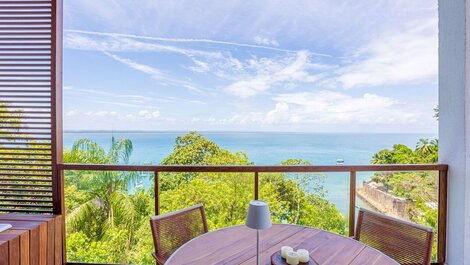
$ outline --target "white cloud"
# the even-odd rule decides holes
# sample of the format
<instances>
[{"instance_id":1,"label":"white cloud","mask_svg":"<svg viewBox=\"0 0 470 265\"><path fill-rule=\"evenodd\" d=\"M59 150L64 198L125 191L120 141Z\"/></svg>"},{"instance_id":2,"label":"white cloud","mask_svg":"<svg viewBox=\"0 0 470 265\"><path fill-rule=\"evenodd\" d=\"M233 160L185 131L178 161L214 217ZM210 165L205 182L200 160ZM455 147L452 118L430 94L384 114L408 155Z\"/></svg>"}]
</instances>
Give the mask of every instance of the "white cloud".
<instances>
[{"instance_id":1,"label":"white cloud","mask_svg":"<svg viewBox=\"0 0 470 265\"><path fill-rule=\"evenodd\" d=\"M103 52L107 55L115 60L124 64L134 69L147 74L151 76L156 79L162 79L166 78L164 74L159 70L153 67L135 62L129 59L120 57L116 55L107 52Z\"/></svg>"},{"instance_id":2,"label":"white cloud","mask_svg":"<svg viewBox=\"0 0 470 265\"><path fill-rule=\"evenodd\" d=\"M250 97L264 92L272 88L277 85L286 84L293 82L313 82L317 80L317 77L309 72L312 67L310 60L310 54L306 51L298 51L295 55L282 60L276 60L264 58L259 60L249 60L249 64L247 67L254 70L254 74L241 76L237 81L225 87L225 91L236 96L243 97Z\"/></svg>"},{"instance_id":3,"label":"white cloud","mask_svg":"<svg viewBox=\"0 0 470 265\"><path fill-rule=\"evenodd\" d=\"M226 79L232 79L244 71L245 64L240 59L234 58L230 49L235 47L237 55L240 52L238 48L248 48L242 52L250 54L258 51L267 50L271 52L287 62L296 56L307 52L305 51L298 51L276 48L269 46L257 45L201 39L164 38L143 36L127 34L110 33L75 30L66 30L64 41L66 48L90 51L99 51L105 53L114 59L131 67L154 76L154 78L161 78L164 72L149 65L143 65L129 59L121 57L115 53L122 52L134 52L147 53L151 52L166 53L174 53L182 55L191 61L194 65L181 67L188 69L196 73L211 73L218 77ZM330 55L317 53L308 50L308 56L331 57ZM268 42L272 45L276 44L276 40L257 38L259 41ZM205 43L205 46L197 46L200 42ZM311 67L317 67L321 64L312 64ZM248 67L253 66L249 63L255 60L249 60ZM265 62L269 60L270 55L265 58ZM192 88L197 87L193 83ZM260 59L261 65L264 60ZM176 81L174 77L172 81ZM168 73L166 78L169 78ZM161 44L163 42L168 44ZM222 46L228 46L228 48Z\"/></svg>"},{"instance_id":4,"label":"white cloud","mask_svg":"<svg viewBox=\"0 0 470 265\"><path fill-rule=\"evenodd\" d=\"M280 120L287 120L291 119L290 114L291 116L289 105L285 102L277 102L274 109L270 111L266 114L266 122L271 123L275 123Z\"/></svg>"},{"instance_id":5,"label":"white cloud","mask_svg":"<svg viewBox=\"0 0 470 265\"><path fill-rule=\"evenodd\" d=\"M389 124L414 124L419 123L423 115L422 110L417 111L415 107L403 102L390 98L370 93L366 93L361 96L355 97L340 92L328 91L320 91L318 92L305 92L281 94L272 98L276 103L274 109L264 112L247 112L235 114L231 118L221 119L216 122L223 124L335 124L339 124L343 125L352 124L370 125Z\"/></svg>"},{"instance_id":6,"label":"white cloud","mask_svg":"<svg viewBox=\"0 0 470 265\"><path fill-rule=\"evenodd\" d=\"M199 100L170 96L152 96L148 94L132 94L113 92L108 92L99 90L89 89L85 89L73 88L65 93L65 98L67 99L73 95L81 98L85 98L90 96L90 101L96 103L116 106L125 107L138 108L155 109L155 102L164 103L176 103L193 104L202 105L206 103ZM185 84L183 86L190 90L198 89ZM102 100L101 98L106 99L110 100Z\"/></svg>"},{"instance_id":7,"label":"white cloud","mask_svg":"<svg viewBox=\"0 0 470 265\"><path fill-rule=\"evenodd\" d=\"M254 38L254 42L259 45L274 46L279 46L279 43L274 39L270 39L266 37L257 36Z\"/></svg>"},{"instance_id":8,"label":"white cloud","mask_svg":"<svg viewBox=\"0 0 470 265\"><path fill-rule=\"evenodd\" d=\"M142 110L138 112L138 116L141 118L146 119L158 118L160 117L160 113L159 111L155 111L151 112L147 110Z\"/></svg>"},{"instance_id":9,"label":"white cloud","mask_svg":"<svg viewBox=\"0 0 470 265\"><path fill-rule=\"evenodd\" d=\"M169 99L167 100L172 100L174 102L188 103L193 104L201 105L205 105L206 103L202 101L198 100L187 99L174 97L170 96L169 96L165 98Z\"/></svg>"},{"instance_id":10,"label":"white cloud","mask_svg":"<svg viewBox=\"0 0 470 265\"><path fill-rule=\"evenodd\" d=\"M397 123L411 123L417 121L417 115L413 112L408 112L406 108L406 104L391 98L369 93L366 93L359 97L355 97L342 93L330 91L320 91L318 92L305 92L286 94L282 94L274 97L274 101L286 103L292 106L289 118L290 122L328 123L339 124L357 123L364 124Z\"/></svg>"},{"instance_id":11,"label":"white cloud","mask_svg":"<svg viewBox=\"0 0 470 265\"><path fill-rule=\"evenodd\" d=\"M65 48L82 50L95 51L122 52L164 52L181 54L190 57L195 56L214 57L216 58L222 55L218 52L212 52L180 47L173 45L167 45L156 43L151 43L128 37L128 35L109 33L87 34L81 31L73 31L69 33L66 32L64 39L64 44Z\"/></svg>"},{"instance_id":12,"label":"white cloud","mask_svg":"<svg viewBox=\"0 0 470 265\"><path fill-rule=\"evenodd\" d=\"M80 45L78 46L72 45L81 43L93 46L90 38L84 38L84 35L89 35L111 37L117 40L128 40L132 39L137 40L146 40L170 43L203 43L217 45L233 46L240 47L285 52L296 52L293 50L283 49L270 46L277 46L280 44L275 40L257 36L253 39L257 45L243 43L206 39L184 38L171 38L147 36L130 34L126 34L110 32L101 32L66 29L66 36L70 47L87 47ZM158 47L163 50L175 51L176 50L182 51L184 50L175 49L174 46L157 45L152 47ZM134 47L138 47L135 44ZM194 51L193 49L188 51ZM131 46L126 49L129 49Z\"/></svg>"},{"instance_id":13,"label":"white cloud","mask_svg":"<svg viewBox=\"0 0 470 265\"><path fill-rule=\"evenodd\" d=\"M408 128L433 119L426 118L434 105L432 96L422 98L415 96L425 89L412 84L430 84L430 94L435 87L437 68L437 27L436 18L436 0L388 0L371 3L354 1L326 0L313 1L303 0L286 5L284 1L256 1L248 3L228 0L214 3L204 0L193 3L194 8L188 9L184 1L162 1L143 0L137 7L132 0L77 0L68 2L66 28L79 28L92 30L65 30L65 48L103 52L120 64L145 74L163 84L174 84L195 92L201 92L200 85L204 93L192 93L194 98L176 98L177 93L171 89L157 93L144 92L153 87L141 87L127 94L142 93L134 96L115 93L110 87L107 93L88 99L83 90L80 96L93 104L103 104L105 109L119 109L118 114L104 111L87 112L87 119L103 121L112 115L125 126L132 121L139 121L141 126L147 128L152 124L163 125L162 115L155 107L178 115L178 124L208 125L202 130L239 128L258 129L267 124L270 130L276 130L284 125L289 131L292 125L306 125L330 124L340 129L363 124L362 131L368 131L370 127L382 127L406 124ZM405 98L404 91L388 85L404 85L415 90L405 102L392 98ZM179 108L186 103L202 105L195 108ZM142 58L147 55L157 58L154 64ZM76 83L67 94L79 93ZM68 111L65 115L78 116L77 111ZM390 97L378 96L378 89ZM333 54L315 54L314 50ZM342 89L363 88L359 90L342 91ZM81 20L73 24L74 16ZM104 32L91 31L98 28ZM204 118L194 117L202 114ZM210 117L215 110L215 117Z\"/></svg>"},{"instance_id":14,"label":"white cloud","mask_svg":"<svg viewBox=\"0 0 470 265\"><path fill-rule=\"evenodd\" d=\"M68 92L65 94L67 95L70 93L74 93L83 95L87 95L91 94L96 95L108 97L121 98L130 99L134 100L135 99L137 100L152 99L147 96L134 94L123 94L115 92L109 92L91 89L70 88Z\"/></svg>"},{"instance_id":15,"label":"white cloud","mask_svg":"<svg viewBox=\"0 0 470 265\"><path fill-rule=\"evenodd\" d=\"M118 111L102 110L85 111L78 109L65 111L64 128L68 129L81 130L85 129L90 130L170 130L176 126L181 125L181 122L176 123L176 119L172 117L172 113L163 115L159 110L145 110L130 111L122 110ZM188 124L187 122L182 124Z\"/></svg>"},{"instance_id":16,"label":"white cloud","mask_svg":"<svg viewBox=\"0 0 470 265\"><path fill-rule=\"evenodd\" d=\"M195 72L202 73L204 73L209 72L210 68L208 63L199 60L193 59L195 66L190 66L189 69Z\"/></svg>"},{"instance_id":17,"label":"white cloud","mask_svg":"<svg viewBox=\"0 0 470 265\"><path fill-rule=\"evenodd\" d=\"M127 58L123 58L119 56L107 52L103 52L107 55L115 60L128 66L131 68L149 75L154 79L158 80L162 80L171 84L179 85L186 88L191 91L202 92L202 90L198 88L196 84L177 79L170 77L166 74L159 70L151 66L139 63Z\"/></svg>"},{"instance_id":18,"label":"white cloud","mask_svg":"<svg viewBox=\"0 0 470 265\"><path fill-rule=\"evenodd\" d=\"M155 110L149 111L151 110L141 110L135 113L122 113L115 111L102 110L94 111L69 110L64 115L69 118L82 119L93 119L96 121L107 121L111 120L120 121L118 120L124 121L133 122L141 120L165 120L161 116L159 111Z\"/></svg>"},{"instance_id":19,"label":"white cloud","mask_svg":"<svg viewBox=\"0 0 470 265\"><path fill-rule=\"evenodd\" d=\"M396 30L388 31L378 36L357 51L351 62L339 71L338 82L345 88L351 88L365 86L375 86L395 84L429 83L433 83L437 82L438 58L437 19L429 19L431 20L419 21L406 25L405 29L400 31Z\"/></svg>"},{"instance_id":20,"label":"white cloud","mask_svg":"<svg viewBox=\"0 0 470 265\"><path fill-rule=\"evenodd\" d=\"M293 43L301 39L306 41L304 48L314 45L335 48L347 46L355 48L357 44L378 33L412 18L416 19L434 14L437 7L437 0L394 0L372 1L316 0L281 1L261 0L248 2L237 0L215 1L208 0L192 1L171 1L139 0L137 6L135 0L75 0L66 2L64 6L66 13L66 28L84 28L92 30L98 28L105 31L115 31L145 35L163 36L167 39L177 39L182 36L193 38L206 38L223 40L227 42L252 42L255 36L268 37L284 42ZM80 19L86 18L86 24Z\"/></svg>"},{"instance_id":21,"label":"white cloud","mask_svg":"<svg viewBox=\"0 0 470 265\"><path fill-rule=\"evenodd\" d=\"M117 115L119 114L115 111L98 111L96 112L88 112L86 113L90 116L94 116L102 118L111 118L119 116Z\"/></svg>"},{"instance_id":22,"label":"white cloud","mask_svg":"<svg viewBox=\"0 0 470 265\"><path fill-rule=\"evenodd\" d=\"M435 82L437 78L437 18L428 18L401 25L378 34L359 48L354 48L355 52L343 58L343 62L333 62L329 65L311 62L309 58L308 67L314 68L324 75L322 83L331 86L339 85L345 88L430 82ZM244 97L252 96L268 90L274 85L279 84L272 76L279 72L267 72L262 70L251 76L244 72L245 63L232 56L230 52L219 46L222 45L236 46L257 49L274 49L281 52L278 57L291 58L293 54L298 56L306 51L296 51L275 48L266 45L276 45L276 40L258 36L254 36L254 41L262 45L254 45L232 42L218 41L207 39L173 38L152 37L128 34L97 32L76 30L67 30L65 37L65 47L76 49L91 50L109 52L161 52L181 54L189 59L195 65L183 67L197 73L212 73L219 77L236 81L225 89L231 93ZM112 54L113 58L136 69L149 74L156 78L163 78L162 71L150 66L138 63ZM275 57L271 57L270 64L263 63L263 59L259 59L260 66L269 69L275 65ZM308 51L309 56L321 56L325 58L333 58L329 55L316 53ZM211 45L194 49L189 47L197 47L198 41ZM178 80L167 75L165 78L172 82ZM292 77L293 82L299 82L296 77ZM197 87L191 83L190 88ZM286 62L276 62L280 65Z\"/></svg>"},{"instance_id":23,"label":"white cloud","mask_svg":"<svg viewBox=\"0 0 470 265\"><path fill-rule=\"evenodd\" d=\"M75 110L70 110L65 112L65 116L70 118L74 117L75 118L100 118L104 119L113 118L118 118L122 116L117 112L115 111L100 110L98 111L82 111L74 109Z\"/></svg>"}]
</instances>

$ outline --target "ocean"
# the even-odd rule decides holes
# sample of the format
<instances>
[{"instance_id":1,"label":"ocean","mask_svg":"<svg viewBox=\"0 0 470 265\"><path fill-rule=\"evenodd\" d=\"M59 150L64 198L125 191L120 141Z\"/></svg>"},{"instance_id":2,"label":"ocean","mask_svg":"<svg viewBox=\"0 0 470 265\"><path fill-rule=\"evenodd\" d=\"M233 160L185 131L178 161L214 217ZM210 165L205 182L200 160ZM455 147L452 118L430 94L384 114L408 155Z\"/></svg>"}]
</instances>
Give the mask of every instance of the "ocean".
<instances>
[{"instance_id":1,"label":"ocean","mask_svg":"<svg viewBox=\"0 0 470 265\"><path fill-rule=\"evenodd\" d=\"M242 151L248 155L249 159L257 165L275 165L290 158L307 160L314 165L335 165L338 159L344 160L344 165L360 165L369 164L374 153L385 148L389 148L398 143L414 148L420 138L437 139L437 134L389 134L367 133L292 133L270 132L200 132L207 138L215 142L222 148L232 151ZM93 140L105 148L109 148L112 135L117 139L127 138L133 141L134 150L130 159L131 164L158 164L161 160L172 152L176 136L184 136L185 132L64 132L64 148L70 148L74 141L83 138ZM339 211L344 215L348 215L349 197L349 173L328 173L323 185L327 192L326 196L329 201L335 204ZM361 186L363 181L368 180L373 173L357 173L357 184ZM363 201L357 200L358 205L363 205ZM148 182L143 185L150 185Z\"/></svg>"}]
</instances>

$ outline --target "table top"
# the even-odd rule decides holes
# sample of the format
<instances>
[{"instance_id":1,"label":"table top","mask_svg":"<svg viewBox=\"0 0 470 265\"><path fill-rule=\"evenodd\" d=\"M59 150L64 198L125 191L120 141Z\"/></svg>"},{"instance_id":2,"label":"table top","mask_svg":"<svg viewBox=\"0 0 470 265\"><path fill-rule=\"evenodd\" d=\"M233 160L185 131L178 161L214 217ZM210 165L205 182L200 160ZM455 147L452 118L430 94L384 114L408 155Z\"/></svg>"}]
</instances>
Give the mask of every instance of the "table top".
<instances>
[{"instance_id":1,"label":"table top","mask_svg":"<svg viewBox=\"0 0 470 265\"><path fill-rule=\"evenodd\" d=\"M312 259L319 264L363 264L398 265L398 263L384 254L353 239L318 229L302 226L282 224L274 224L271 228L260 231L260 242L261 264L270 265L270 257L283 246L287 245L297 249L303 248L308 250ZM165 265L229 264L256 264L256 231L241 225L213 231L200 236L188 242L177 250L168 260Z\"/></svg>"}]
</instances>

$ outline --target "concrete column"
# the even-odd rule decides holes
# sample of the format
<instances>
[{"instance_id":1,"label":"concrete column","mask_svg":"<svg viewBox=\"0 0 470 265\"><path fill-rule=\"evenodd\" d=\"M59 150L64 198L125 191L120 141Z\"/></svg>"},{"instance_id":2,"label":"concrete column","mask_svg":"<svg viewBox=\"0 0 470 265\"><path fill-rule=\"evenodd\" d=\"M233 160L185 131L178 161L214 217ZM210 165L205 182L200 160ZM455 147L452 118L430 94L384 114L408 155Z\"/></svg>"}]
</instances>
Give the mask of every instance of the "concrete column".
<instances>
[{"instance_id":1,"label":"concrete column","mask_svg":"<svg viewBox=\"0 0 470 265\"><path fill-rule=\"evenodd\" d=\"M470 8L470 0L439 0L439 104L440 108L439 127L439 157L440 163L449 164L448 216L447 261L450 265L470 264Z\"/></svg>"}]
</instances>

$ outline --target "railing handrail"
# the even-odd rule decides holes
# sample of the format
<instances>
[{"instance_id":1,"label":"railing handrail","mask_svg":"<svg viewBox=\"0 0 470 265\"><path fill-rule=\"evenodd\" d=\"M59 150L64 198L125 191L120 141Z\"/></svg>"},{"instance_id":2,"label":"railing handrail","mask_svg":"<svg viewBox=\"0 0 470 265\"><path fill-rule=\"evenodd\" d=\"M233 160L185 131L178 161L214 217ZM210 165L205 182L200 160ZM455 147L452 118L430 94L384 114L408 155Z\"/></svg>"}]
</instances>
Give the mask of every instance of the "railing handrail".
<instances>
[{"instance_id":1,"label":"railing handrail","mask_svg":"<svg viewBox=\"0 0 470 265\"><path fill-rule=\"evenodd\" d=\"M362 172L385 171L448 171L448 165L444 164L392 164L350 165L277 165L273 166L239 165L219 165L215 166L211 165L122 165L100 164L77 164L66 163L58 165L59 170L80 170L101 171L105 170L110 171L147 171L170 172L236 172L241 173L246 172L250 173L257 172L338 172Z\"/></svg>"}]
</instances>

